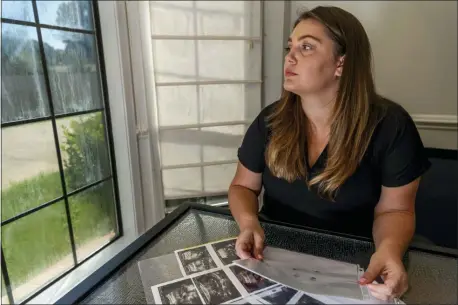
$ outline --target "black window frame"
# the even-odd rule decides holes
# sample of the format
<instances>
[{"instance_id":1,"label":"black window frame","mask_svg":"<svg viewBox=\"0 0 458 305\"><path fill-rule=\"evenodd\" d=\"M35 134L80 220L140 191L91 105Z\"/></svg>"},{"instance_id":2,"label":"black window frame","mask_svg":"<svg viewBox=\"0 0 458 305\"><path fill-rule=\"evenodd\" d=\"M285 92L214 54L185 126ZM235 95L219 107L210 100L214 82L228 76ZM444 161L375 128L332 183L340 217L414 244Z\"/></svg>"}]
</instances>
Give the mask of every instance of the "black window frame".
<instances>
[{"instance_id":1,"label":"black window frame","mask_svg":"<svg viewBox=\"0 0 458 305\"><path fill-rule=\"evenodd\" d=\"M43 117L6 122L1 124L2 129L8 127L33 123L43 121L51 121L62 189L62 195L54 199L1 222L1 227L14 222L58 202L64 201L73 259L73 266L57 277L53 279L23 300L20 304L27 303L64 277L89 260L94 256L115 242L124 235L122 221L114 145L106 74L98 1L89 0L92 10L93 30L88 30L44 24L40 24L36 0L31 0L33 9L34 21L23 21L1 17L1 24L14 24L34 27L37 31L39 50L50 114ZM50 29L73 33L92 34L95 40L96 52L97 57L96 61L101 89L102 106L95 109L55 115L52 94L42 35L42 29ZM96 181L72 191L68 193L64 173L63 162L58 137L56 120L61 118L93 113L102 112L104 120L105 137L111 165L111 174L100 180ZM70 214L69 197L110 180L112 181L114 203L115 207L117 230L116 235L107 243L80 261L76 258L76 247ZM3 243L1 249L1 270L9 303L15 304L8 272L8 267L3 254Z\"/></svg>"}]
</instances>

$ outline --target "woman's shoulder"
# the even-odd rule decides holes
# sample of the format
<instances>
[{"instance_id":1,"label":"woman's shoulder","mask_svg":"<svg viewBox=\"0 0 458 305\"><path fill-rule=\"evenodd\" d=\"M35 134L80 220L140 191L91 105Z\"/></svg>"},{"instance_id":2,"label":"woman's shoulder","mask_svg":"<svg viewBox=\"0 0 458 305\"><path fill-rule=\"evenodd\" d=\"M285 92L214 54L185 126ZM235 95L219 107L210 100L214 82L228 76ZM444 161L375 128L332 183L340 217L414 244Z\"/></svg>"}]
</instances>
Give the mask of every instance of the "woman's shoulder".
<instances>
[{"instance_id":1,"label":"woman's shoulder","mask_svg":"<svg viewBox=\"0 0 458 305\"><path fill-rule=\"evenodd\" d=\"M390 99L380 96L377 102L378 103L374 103L375 112L379 122L378 125L378 129L384 133L395 133L408 125L414 125L413 119L405 108L398 103Z\"/></svg>"},{"instance_id":2,"label":"woman's shoulder","mask_svg":"<svg viewBox=\"0 0 458 305\"><path fill-rule=\"evenodd\" d=\"M421 141L419 133L411 116L405 108L398 103L385 97L381 97L374 106L376 110L374 111L378 117L378 123L373 135L373 144L380 149L388 149L393 148L394 145L400 141L415 142Z\"/></svg>"}]
</instances>

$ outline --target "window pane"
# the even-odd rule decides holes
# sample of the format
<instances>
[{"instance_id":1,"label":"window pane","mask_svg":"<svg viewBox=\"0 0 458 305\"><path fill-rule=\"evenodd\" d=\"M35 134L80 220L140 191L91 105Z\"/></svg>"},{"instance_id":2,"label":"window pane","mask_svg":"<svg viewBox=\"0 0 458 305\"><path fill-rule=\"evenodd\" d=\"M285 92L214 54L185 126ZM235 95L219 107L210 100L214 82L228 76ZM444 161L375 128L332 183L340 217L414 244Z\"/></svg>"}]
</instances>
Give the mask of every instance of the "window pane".
<instances>
[{"instance_id":1,"label":"window pane","mask_svg":"<svg viewBox=\"0 0 458 305\"><path fill-rule=\"evenodd\" d=\"M243 139L243 135L245 134L245 125L234 125L230 126L223 126L202 128L201 131L204 135L204 139L210 139L202 142L203 160L205 162L226 161L231 160L237 160L237 151Z\"/></svg>"},{"instance_id":2,"label":"window pane","mask_svg":"<svg viewBox=\"0 0 458 305\"><path fill-rule=\"evenodd\" d=\"M59 119L56 121L59 131L59 135L67 189L69 192L105 178L111 175L110 162L105 135L105 128L102 111L97 113L82 115Z\"/></svg>"},{"instance_id":3,"label":"window pane","mask_svg":"<svg viewBox=\"0 0 458 305\"><path fill-rule=\"evenodd\" d=\"M163 178L163 182L164 194L166 198L183 197L192 197L198 196L203 192L203 188L201 176L201 168L197 167L191 168L186 168L163 170L162 172Z\"/></svg>"},{"instance_id":4,"label":"window pane","mask_svg":"<svg viewBox=\"0 0 458 305\"><path fill-rule=\"evenodd\" d=\"M56 30L42 29L43 41L46 46L45 50L55 112L57 114L69 113L94 109L102 107L102 103L99 74L97 63L97 54L93 35L67 32Z\"/></svg>"},{"instance_id":5,"label":"window pane","mask_svg":"<svg viewBox=\"0 0 458 305\"><path fill-rule=\"evenodd\" d=\"M200 35L233 36L260 36L260 1L150 1L151 30L153 35Z\"/></svg>"},{"instance_id":6,"label":"window pane","mask_svg":"<svg viewBox=\"0 0 458 305\"><path fill-rule=\"evenodd\" d=\"M2 245L13 291L13 297L17 303L24 299L32 293L73 266L67 221L63 202L59 202L13 222L2 227Z\"/></svg>"},{"instance_id":7,"label":"window pane","mask_svg":"<svg viewBox=\"0 0 458 305\"><path fill-rule=\"evenodd\" d=\"M39 20L41 24L45 24L66 27L91 30L93 28L92 9L90 1L79 1L37 1Z\"/></svg>"},{"instance_id":8,"label":"window pane","mask_svg":"<svg viewBox=\"0 0 458 305\"><path fill-rule=\"evenodd\" d=\"M216 165L200 167L186 168L163 170L163 176L164 194L167 199L179 197L193 197L200 196L204 193L222 194L227 193L230 183L235 173L236 163L232 164L222 165Z\"/></svg>"},{"instance_id":9,"label":"window pane","mask_svg":"<svg viewBox=\"0 0 458 305\"><path fill-rule=\"evenodd\" d=\"M246 127L245 125L233 125L229 126L206 127L199 130L195 128L191 129L171 130L165 130L161 132L160 142L161 144L161 160L163 166L198 163L203 162L225 161L237 159L237 150L241 143Z\"/></svg>"},{"instance_id":10,"label":"window pane","mask_svg":"<svg viewBox=\"0 0 458 305\"><path fill-rule=\"evenodd\" d=\"M193 5L192 1L150 1L150 9L151 31L152 35L196 35L194 24L194 20Z\"/></svg>"},{"instance_id":11,"label":"window pane","mask_svg":"<svg viewBox=\"0 0 458 305\"><path fill-rule=\"evenodd\" d=\"M234 176L236 169L237 164L235 163L233 164L220 165L208 166L204 167L204 188L206 192L227 192L230 184Z\"/></svg>"},{"instance_id":12,"label":"window pane","mask_svg":"<svg viewBox=\"0 0 458 305\"><path fill-rule=\"evenodd\" d=\"M2 165L1 169L2 177L2 220L5 220L37 206L45 203L62 195L60 176L52 127L50 120L35 123L2 128Z\"/></svg>"},{"instance_id":13,"label":"window pane","mask_svg":"<svg viewBox=\"0 0 458 305\"><path fill-rule=\"evenodd\" d=\"M200 101L199 105L200 113L200 123L212 123L234 121L252 121L259 113L261 109L261 84L225 84L223 85L199 85L200 95Z\"/></svg>"},{"instance_id":14,"label":"window pane","mask_svg":"<svg viewBox=\"0 0 458 305\"><path fill-rule=\"evenodd\" d=\"M2 6L2 18L6 18L25 21L35 22L32 5L32 1L7 1L3 0L1 4Z\"/></svg>"},{"instance_id":15,"label":"window pane","mask_svg":"<svg viewBox=\"0 0 458 305\"><path fill-rule=\"evenodd\" d=\"M262 57L261 42L239 41L225 41L221 40L217 41L206 40L198 41L198 74L197 78L204 80L222 80L226 79L233 80L261 80L261 63Z\"/></svg>"},{"instance_id":16,"label":"window pane","mask_svg":"<svg viewBox=\"0 0 458 305\"><path fill-rule=\"evenodd\" d=\"M195 128L191 129L173 130L165 130L160 132L161 162L162 166L167 166L181 164L199 163L202 162L201 153L201 146L200 144L202 136L202 132Z\"/></svg>"},{"instance_id":17,"label":"window pane","mask_svg":"<svg viewBox=\"0 0 458 305\"><path fill-rule=\"evenodd\" d=\"M194 81L197 79L196 60L196 52L197 42L190 40L153 40L152 44L153 48L153 56L154 70L156 82L169 82L190 81Z\"/></svg>"},{"instance_id":18,"label":"window pane","mask_svg":"<svg viewBox=\"0 0 458 305\"><path fill-rule=\"evenodd\" d=\"M258 115L261 108L261 84L225 84L223 85L202 85L196 86L192 85L157 87L159 122L159 126L176 126L189 124L214 123L232 121L251 121Z\"/></svg>"},{"instance_id":19,"label":"window pane","mask_svg":"<svg viewBox=\"0 0 458 305\"><path fill-rule=\"evenodd\" d=\"M114 197L113 196L113 185L111 181L106 181L73 196L69 197L72 224L77 248L77 255L78 261L83 260L95 251L106 244L115 237L118 232L116 218Z\"/></svg>"},{"instance_id":20,"label":"window pane","mask_svg":"<svg viewBox=\"0 0 458 305\"><path fill-rule=\"evenodd\" d=\"M261 42L239 41L209 40L196 41L190 40L153 40L153 57L156 81L161 82L200 81L241 80L261 80Z\"/></svg>"},{"instance_id":21,"label":"window pane","mask_svg":"<svg viewBox=\"0 0 458 305\"><path fill-rule=\"evenodd\" d=\"M41 117L49 115L48 100L45 88L43 73L37 38L37 30L33 27L9 24L2 23L2 46L1 63L2 71L1 84L2 88L1 92L2 106L2 123L26 119Z\"/></svg>"},{"instance_id":22,"label":"window pane","mask_svg":"<svg viewBox=\"0 0 458 305\"><path fill-rule=\"evenodd\" d=\"M198 120L197 93L196 86L167 86L165 87L157 87L157 95L159 115L159 125L163 126L190 124L196 124Z\"/></svg>"},{"instance_id":23,"label":"window pane","mask_svg":"<svg viewBox=\"0 0 458 305\"><path fill-rule=\"evenodd\" d=\"M260 36L260 14L261 10L260 5L260 1L195 1L196 5L197 27L198 35L245 36Z\"/></svg>"}]
</instances>

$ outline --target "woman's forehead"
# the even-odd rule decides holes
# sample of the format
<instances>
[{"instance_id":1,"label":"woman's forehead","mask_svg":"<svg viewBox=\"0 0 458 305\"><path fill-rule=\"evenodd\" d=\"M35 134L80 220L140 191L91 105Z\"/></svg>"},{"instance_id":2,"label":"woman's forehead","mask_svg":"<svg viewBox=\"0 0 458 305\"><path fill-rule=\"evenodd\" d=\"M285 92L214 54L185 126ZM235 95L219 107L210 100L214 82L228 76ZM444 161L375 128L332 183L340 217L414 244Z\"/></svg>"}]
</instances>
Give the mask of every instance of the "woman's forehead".
<instances>
[{"instance_id":1,"label":"woman's forehead","mask_svg":"<svg viewBox=\"0 0 458 305\"><path fill-rule=\"evenodd\" d=\"M322 41L326 38L325 35L325 29L323 25L319 22L310 18L305 20L300 21L296 27L293 30L290 36L290 41L295 42L301 40L307 37L316 38L316 40Z\"/></svg>"}]
</instances>

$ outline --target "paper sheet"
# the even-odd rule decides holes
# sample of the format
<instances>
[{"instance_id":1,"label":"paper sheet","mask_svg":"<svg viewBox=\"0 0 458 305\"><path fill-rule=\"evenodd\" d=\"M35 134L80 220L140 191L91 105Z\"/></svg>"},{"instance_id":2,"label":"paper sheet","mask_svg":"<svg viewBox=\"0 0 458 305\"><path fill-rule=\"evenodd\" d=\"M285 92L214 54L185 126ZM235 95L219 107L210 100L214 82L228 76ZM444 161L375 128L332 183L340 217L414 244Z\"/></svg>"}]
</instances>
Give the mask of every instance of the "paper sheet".
<instances>
[{"instance_id":1,"label":"paper sheet","mask_svg":"<svg viewBox=\"0 0 458 305\"><path fill-rule=\"evenodd\" d=\"M235 250L235 239L229 239L176 251L172 254L139 262L140 271L145 288L149 290L146 294L148 303L161 304L190 304L194 303L209 304L340 304L348 303L365 304L385 304L389 303L372 298L368 292L360 289L356 281L363 270L356 265L270 247L266 248L264 253L265 261L261 262L253 259L244 261L238 259ZM158 267L163 261L167 266ZM158 274L164 281L157 279ZM355 285L360 291L355 290Z\"/></svg>"}]
</instances>

